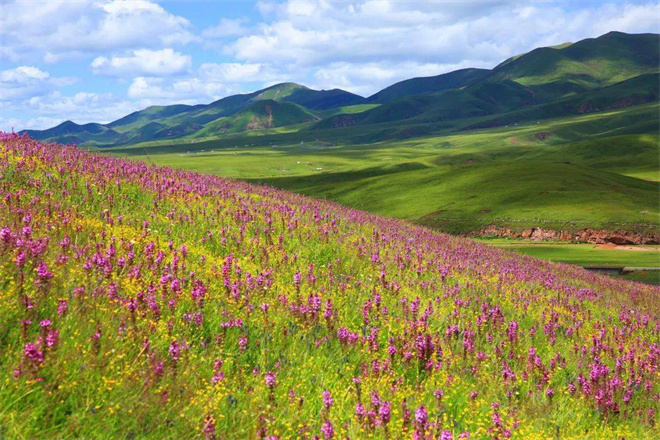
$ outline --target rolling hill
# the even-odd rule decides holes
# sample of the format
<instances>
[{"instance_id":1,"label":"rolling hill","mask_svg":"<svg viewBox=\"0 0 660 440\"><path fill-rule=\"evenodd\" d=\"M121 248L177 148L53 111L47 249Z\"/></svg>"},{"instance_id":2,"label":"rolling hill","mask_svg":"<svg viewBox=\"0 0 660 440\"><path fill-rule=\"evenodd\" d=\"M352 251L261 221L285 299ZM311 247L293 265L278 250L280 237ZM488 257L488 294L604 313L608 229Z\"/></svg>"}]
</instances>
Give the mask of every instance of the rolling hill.
<instances>
[{"instance_id":1,"label":"rolling hill","mask_svg":"<svg viewBox=\"0 0 660 440\"><path fill-rule=\"evenodd\" d=\"M485 77L490 71L486 69L478 69L470 68L468 69L463 69L440 75L429 77L413 78L399 82L388 87L367 98L366 102L382 104L391 102L407 96L436 93L444 90L461 88Z\"/></svg>"},{"instance_id":2,"label":"rolling hill","mask_svg":"<svg viewBox=\"0 0 660 440\"><path fill-rule=\"evenodd\" d=\"M207 105L152 107L105 125L66 123L33 136L103 148L106 153L238 178L332 200L357 208L402 218L453 233L473 234L492 224L514 230L538 227L575 231L591 228L620 229L645 235L645 243L659 242L660 219L657 205L660 149L658 108L660 76L653 68L659 35L630 35L611 33L594 39L531 51L503 62L492 70L468 69L434 77L413 79L392 86L366 100L340 91L315 91L293 83L282 83L254 93L227 97Z\"/></svg>"},{"instance_id":3,"label":"rolling hill","mask_svg":"<svg viewBox=\"0 0 660 440\"><path fill-rule=\"evenodd\" d=\"M192 106L180 105L150 107L105 125L93 124L78 125L68 121L52 129L26 132L36 139L103 147L180 139L217 139L243 132L269 133L268 129L291 126L293 132L300 130L301 141L305 136L303 131L340 131L328 137L352 138L354 142L365 142L365 136L347 128L382 124L379 135L369 136L375 141L423 136L439 130L463 130L598 111L658 101L657 75L659 63L660 41L657 34L630 35L618 32L611 32L599 37L552 47L539 48L508 59L492 69L464 69L432 77L410 79L392 85L367 98L338 89L318 91L293 83L281 83L252 93L230 96L208 104ZM263 121L265 111L255 112L250 106L260 101L270 101L293 104L300 108L287 106L273 124ZM300 123L318 121L311 126Z\"/></svg>"},{"instance_id":4,"label":"rolling hill","mask_svg":"<svg viewBox=\"0 0 660 440\"><path fill-rule=\"evenodd\" d=\"M267 129L298 124L308 122L317 121L319 117L306 108L288 101L277 101L270 99L263 99L254 102L247 107L229 116L219 118L204 125L204 127L195 133L195 136L204 137L255 130Z\"/></svg>"},{"instance_id":5,"label":"rolling hill","mask_svg":"<svg viewBox=\"0 0 660 440\"><path fill-rule=\"evenodd\" d=\"M80 125L67 121L53 128L45 130L25 130L29 135L36 139L84 145L98 145L129 144L153 140L178 138L188 135L199 136L199 132L209 123L209 127L203 133L223 134L260 129L270 124L252 123L245 122L245 117L249 112L256 115L253 106L262 101L286 103L281 115L276 115L274 126L296 124L303 121L317 120L316 111L326 111L342 107L364 103L364 98L342 90L317 91L294 83L281 83L252 93L230 96L205 105L188 106L184 105L154 106L133 113L108 124L90 124ZM220 122L219 118L228 118Z\"/></svg>"},{"instance_id":6,"label":"rolling hill","mask_svg":"<svg viewBox=\"0 0 660 440\"><path fill-rule=\"evenodd\" d=\"M631 35L619 32L611 32L597 38L588 39L554 48L539 48L527 53L512 58L495 67L487 77L492 80L512 80L530 88L542 98L547 100L618 83L642 74L657 72L660 64L660 41L657 34L643 34Z\"/></svg>"},{"instance_id":7,"label":"rolling hill","mask_svg":"<svg viewBox=\"0 0 660 440\"><path fill-rule=\"evenodd\" d=\"M657 406L660 288L595 274L575 266L547 262L321 200L217 176L160 167L2 133L0 143L0 188L4 194L0 211L0 403L3 438L116 438L297 439L304 438L345 439L515 438L535 440L557 437L590 440L656 438L657 426L651 415ZM597 172L589 175L594 185L609 177ZM495 173L496 182L511 189L507 177ZM385 184L371 192L393 189ZM569 182L557 181L554 190Z\"/></svg>"}]
</instances>

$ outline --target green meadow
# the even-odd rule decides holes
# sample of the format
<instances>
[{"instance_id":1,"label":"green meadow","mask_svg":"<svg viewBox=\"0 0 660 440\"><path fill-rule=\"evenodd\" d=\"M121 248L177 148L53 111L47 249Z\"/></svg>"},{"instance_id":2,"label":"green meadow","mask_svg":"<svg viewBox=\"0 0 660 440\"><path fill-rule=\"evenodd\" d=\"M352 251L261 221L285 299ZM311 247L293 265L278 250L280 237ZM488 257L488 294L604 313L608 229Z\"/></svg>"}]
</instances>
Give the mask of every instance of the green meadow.
<instances>
[{"instance_id":1,"label":"green meadow","mask_svg":"<svg viewBox=\"0 0 660 440\"><path fill-rule=\"evenodd\" d=\"M401 218L450 232L467 232L493 223L525 227L542 226L566 229L601 227L649 230L658 227L659 134L626 134L622 127L631 128L638 120L648 120L649 113L659 111L656 103L631 108L497 128L452 132L405 140L392 140L365 144L316 141L287 142L287 134L276 137L268 134L228 138L200 143L158 145L152 144L104 150L112 154L133 159L241 179L336 201L345 205L389 216Z\"/></svg>"},{"instance_id":2,"label":"green meadow","mask_svg":"<svg viewBox=\"0 0 660 440\"><path fill-rule=\"evenodd\" d=\"M660 246L647 246L631 247L632 250L594 245L556 242L533 242L521 240L501 239L480 239L481 242L514 251L534 257L552 261L563 262L588 267L608 267L619 268L623 267L644 268L660 268ZM621 274L614 275L626 279L660 285L660 270L638 270Z\"/></svg>"},{"instance_id":3,"label":"green meadow","mask_svg":"<svg viewBox=\"0 0 660 440\"><path fill-rule=\"evenodd\" d=\"M240 179L335 201L348 206L406 220L451 233L467 233L491 224L509 225L515 229L539 226L558 229L576 230L589 227L651 231L659 228L660 137L646 121L659 111L658 103L623 109L484 129L457 131L448 129L425 137L364 143L344 129L346 139L310 138L303 125L298 131L268 130L202 142L172 143L151 143L104 150L110 154L151 163ZM603 250L586 245L549 245L545 247L519 245L513 249L538 257L582 265L659 266L657 252ZM640 274L641 280L654 282L647 274Z\"/></svg>"}]
</instances>

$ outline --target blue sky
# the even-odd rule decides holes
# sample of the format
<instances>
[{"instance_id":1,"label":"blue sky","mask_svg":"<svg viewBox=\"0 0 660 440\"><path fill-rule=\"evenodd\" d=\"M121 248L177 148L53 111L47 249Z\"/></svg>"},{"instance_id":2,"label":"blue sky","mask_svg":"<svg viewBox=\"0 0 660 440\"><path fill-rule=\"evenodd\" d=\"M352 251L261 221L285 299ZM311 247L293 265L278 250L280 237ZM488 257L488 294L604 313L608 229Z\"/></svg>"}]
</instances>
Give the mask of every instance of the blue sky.
<instances>
[{"instance_id":1,"label":"blue sky","mask_svg":"<svg viewBox=\"0 0 660 440\"><path fill-rule=\"evenodd\" d=\"M656 1L631 1L611 2L591 1L565 2L510 0L467 2L432 1L334 0L160 2L145 0L115 1L22 1L0 0L0 129L47 128L69 119L79 123L108 122L153 104L206 103L236 93L251 91L283 81L295 81L317 89L341 88L367 96L395 82L412 77L434 75L466 67L492 67L508 57L539 47L598 36L613 30L632 33L659 32L660 7Z\"/></svg>"}]
</instances>

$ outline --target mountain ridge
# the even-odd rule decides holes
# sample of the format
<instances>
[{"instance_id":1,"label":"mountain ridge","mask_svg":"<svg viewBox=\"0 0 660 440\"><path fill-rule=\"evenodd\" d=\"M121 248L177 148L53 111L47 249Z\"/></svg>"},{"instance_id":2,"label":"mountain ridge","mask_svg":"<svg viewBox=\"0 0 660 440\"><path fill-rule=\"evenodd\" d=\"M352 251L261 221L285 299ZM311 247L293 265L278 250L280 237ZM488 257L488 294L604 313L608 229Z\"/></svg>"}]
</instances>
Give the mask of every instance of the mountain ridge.
<instances>
[{"instance_id":1,"label":"mountain ridge","mask_svg":"<svg viewBox=\"0 0 660 440\"><path fill-rule=\"evenodd\" d=\"M148 141L209 137L268 129L309 122L315 123L299 129L342 129L353 125L390 124L413 122L433 124L484 117L540 106L550 111L546 114L538 111L531 112L539 118L567 113L558 107L546 105L615 85L645 75L658 73L660 62L659 34L627 34L620 32L610 32L598 37L547 47L542 47L508 58L492 69L465 68L435 76L412 78L395 83L366 98L340 89L317 90L292 82L279 83L253 92L228 96L207 104L151 106L106 124L90 123L80 125L69 120L46 130L22 130L36 139L95 146L126 145ZM656 88L647 81L637 81L639 89L615 88L621 94L609 98L632 105L649 101L640 97L645 95L657 100ZM263 117L263 111L252 112L253 123L246 123L240 115L254 104L265 100L296 105L271 105L273 113L270 117L279 124L256 122ZM586 103L585 111L593 111L600 107Z\"/></svg>"}]
</instances>

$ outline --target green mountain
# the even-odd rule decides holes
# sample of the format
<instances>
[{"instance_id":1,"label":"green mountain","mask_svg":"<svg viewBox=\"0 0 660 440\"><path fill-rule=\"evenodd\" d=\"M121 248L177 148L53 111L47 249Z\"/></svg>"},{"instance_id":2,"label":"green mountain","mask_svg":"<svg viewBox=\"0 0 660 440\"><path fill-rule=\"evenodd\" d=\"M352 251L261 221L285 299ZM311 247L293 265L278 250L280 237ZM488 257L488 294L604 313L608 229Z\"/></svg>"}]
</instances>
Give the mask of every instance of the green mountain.
<instances>
[{"instance_id":1,"label":"green mountain","mask_svg":"<svg viewBox=\"0 0 660 440\"><path fill-rule=\"evenodd\" d=\"M95 123L91 123L79 125L71 121L66 121L56 126L42 131L36 130L25 130L24 132L36 139L55 141L64 144L82 144L86 142L90 139L96 139L100 142L111 144L119 142L122 136L121 134L104 125Z\"/></svg>"},{"instance_id":2,"label":"green mountain","mask_svg":"<svg viewBox=\"0 0 660 440\"><path fill-rule=\"evenodd\" d=\"M463 87L481 79L490 72L486 69L467 68L444 74L430 77L413 78L396 83L367 98L367 103L375 103L382 104L392 102L407 96L428 94L435 93L450 89L455 89Z\"/></svg>"},{"instance_id":3,"label":"green mountain","mask_svg":"<svg viewBox=\"0 0 660 440\"><path fill-rule=\"evenodd\" d=\"M329 141L340 139L345 142L361 143L423 136L443 130L460 131L603 111L657 101L660 42L658 34L631 35L618 32L611 32L600 37L538 49L510 58L492 69L464 69L432 77L414 78L394 84L367 98L341 90L314 90L296 83L281 83L252 93L230 96L205 105L188 106L184 105L154 106L131 114L111 123L78 125L69 121L51 129L41 131L27 130L36 139L99 146L128 145L149 142L166 142L176 139L217 139L249 132L264 135L276 133L272 129L287 127L287 141L304 141L309 135Z\"/></svg>"},{"instance_id":4,"label":"green mountain","mask_svg":"<svg viewBox=\"0 0 660 440\"><path fill-rule=\"evenodd\" d=\"M319 119L316 115L306 108L294 103L285 101L279 102L272 99L264 99L253 103L249 106L230 116L222 117L208 123L203 128L196 132L195 137L206 137L238 132L268 129L315 121Z\"/></svg>"},{"instance_id":5,"label":"green mountain","mask_svg":"<svg viewBox=\"0 0 660 440\"><path fill-rule=\"evenodd\" d=\"M363 103L365 98L339 89L327 90L314 90L295 83L281 83L252 93L229 96L205 105L190 106L186 105L154 106L130 114L108 124L91 124L79 125L69 121L47 130L25 130L34 139L92 145L127 144L148 141L179 138L190 135L197 137L212 133L217 135L275 127L319 120L314 111L329 110ZM267 121L265 106L261 106L261 111L253 106L258 103L267 101L274 110L274 121L272 127ZM279 102L289 104L284 106L272 105Z\"/></svg>"},{"instance_id":6,"label":"green mountain","mask_svg":"<svg viewBox=\"0 0 660 440\"><path fill-rule=\"evenodd\" d=\"M617 32L611 32L597 38L586 39L573 44L541 48L509 59L494 68L488 78L490 80L512 80L530 88L542 98L548 100L563 96L582 92L617 83L645 73L656 73L660 64L660 40L657 34L640 34L634 35Z\"/></svg>"},{"instance_id":7,"label":"green mountain","mask_svg":"<svg viewBox=\"0 0 660 440\"><path fill-rule=\"evenodd\" d=\"M418 122L431 122L478 117L508 111L515 108L527 107L541 102L528 89L512 81L505 80L500 82L480 81L463 88L452 89L433 94L408 96L380 106L365 112L352 115L348 118L341 114L333 116L316 124L312 129L323 129L351 125L362 124L366 125L408 120L413 118Z\"/></svg>"},{"instance_id":8,"label":"green mountain","mask_svg":"<svg viewBox=\"0 0 660 440\"><path fill-rule=\"evenodd\" d=\"M337 114L319 122L312 129L342 128L357 125L381 124L399 121L406 124L440 122L495 115L490 121L469 125L472 129L532 119L539 119L598 111L649 102L658 100L658 72L660 64L660 40L657 34L630 35L617 32L612 32L598 38L584 40L577 43L539 49L508 59L490 71L478 70L463 70L430 78L416 78L396 84L370 97L368 101L378 99L385 104L358 114ZM440 87L447 86L443 91L424 94L422 84L431 84L433 79ZM410 90L411 94L389 101L386 96L397 96Z\"/></svg>"}]
</instances>

